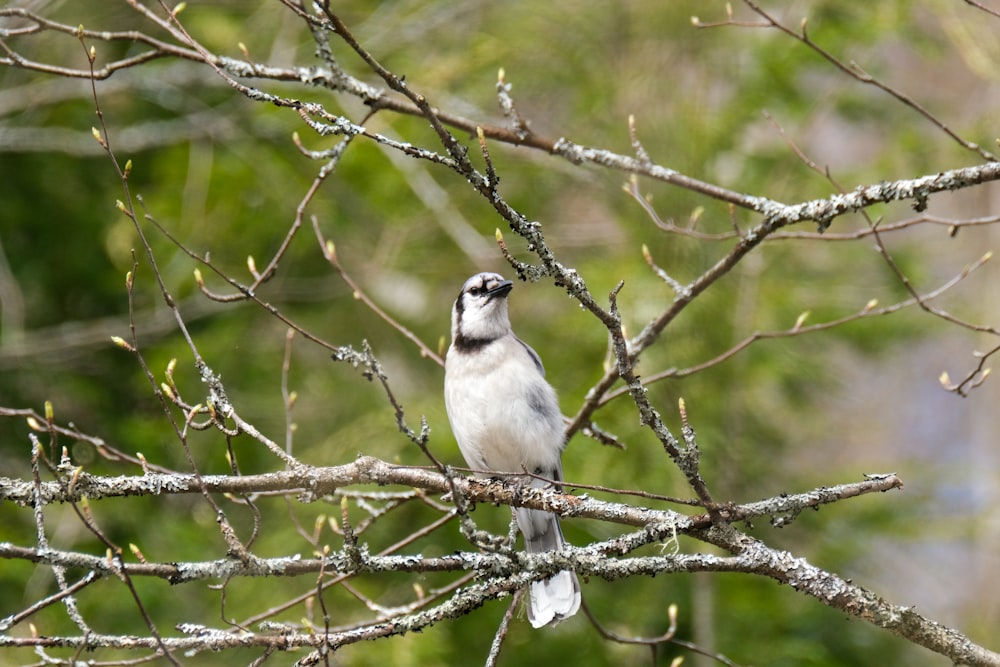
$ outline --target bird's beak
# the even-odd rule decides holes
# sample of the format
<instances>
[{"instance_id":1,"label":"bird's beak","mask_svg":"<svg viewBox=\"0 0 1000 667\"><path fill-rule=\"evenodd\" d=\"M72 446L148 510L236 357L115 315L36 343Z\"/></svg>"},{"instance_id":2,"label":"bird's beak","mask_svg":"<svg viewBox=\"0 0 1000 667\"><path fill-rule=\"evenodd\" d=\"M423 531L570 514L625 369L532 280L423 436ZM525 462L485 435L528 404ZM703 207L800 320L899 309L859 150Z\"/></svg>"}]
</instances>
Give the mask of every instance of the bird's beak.
<instances>
[{"instance_id":1,"label":"bird's beak","mask_svg":"<svg viewBox=\"0 0 1000 667\"><path fill-rule=\"evenodd\" d=\"M493 287L486 291L490 301L491 301L495 298L501 297L505 297L509 294L513 287L513 282L510 280L503 280Z\"/></svg>"}]
</instances>

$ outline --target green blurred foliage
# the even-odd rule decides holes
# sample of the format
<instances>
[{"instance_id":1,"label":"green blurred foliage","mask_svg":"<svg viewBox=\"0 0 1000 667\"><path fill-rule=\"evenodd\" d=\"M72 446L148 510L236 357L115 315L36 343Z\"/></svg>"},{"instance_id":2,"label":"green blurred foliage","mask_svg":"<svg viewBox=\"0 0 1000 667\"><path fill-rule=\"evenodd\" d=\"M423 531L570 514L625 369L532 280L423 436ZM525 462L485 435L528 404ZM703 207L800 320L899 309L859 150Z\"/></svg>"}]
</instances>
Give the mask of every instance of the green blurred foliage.
<instances>
[{"instance_id":1,"label":"green blurred foliage","mask_svg":"<svg viewBox=\"0 0 1000 667\"><path fill-rule=\"evenodd\" d=\"M451 3L414 0L337 8L362 44L441 109L502 124L495 102L496 71L503 67L520 111L538 134L629 154L627 117L634 113L640 139L655 161L707 181L789 203L827 196L835 188L803 165L764 112L845 187L922 174L977 161L907 107L848 78L803 45L764 28L694 28L689 17L722 22L724 8L699 2ZM279 462L250 438L192 432L186 454L134 357L108 341L130 332L124 274L136 265L133 307L141 352L159 384L171 358L180 392L192 403L205 393L186 345L172 322L134 229L113 204L125 196L109 161L89 137L97 119L86 83L7 68L0 71L0 90L16 91L30 101L19 107L4 97L3 127L40 129L67 140L63 151L44 142L6 148L0 166L0 243L25 305L23 321L5 319L0 350L0 406L36 408L51 400L58 420L168 468L226 474L230 454L244 473L274 471ZM260 297L311 333L338 345L372 344L414 429L426 415L436 456L460 464L444 413L441 369L360 302L322 256L308 217L313 214L347 270L389 313L433 348L448 337L450 304L466 275L485 269L510 272L491 239L501 222L486 202L444 166L401 162L373 143L356 140L309 206L306 219ZM192 251L246 284L248 255L261 270L284 239L319 166L294 149L293 131L310 150L329 148L335 140L316 138L294 113L244 100L207 69L165 60L117 73L96 89L117 157L134 161L128 187L149 214ZM867 463L808 458L803 448L838 445L830 435L845 419L826 410L828 396L845 390L831 359L873 360L942 328L913 311L808 336L767 340L704 372L651 385L649 392L673 429L679 427L676 403L683 396L704 451L704 475L720 499L747 500L859 478ZM200 296L192 274L199 265L148 222L142 224L160 273L179 306L200 353L224 381L239 414L284 447L287 419L295 421L294 454L311 465L345 464L360 453L419 466L427 459L399 433L381 389L298 335L291 343L288 385L299 397L289 418L280 395L286 326L264 310L246 303L212 304ZM584 595L593 614L621 635L654 636L667 630L666 606L680 604L679 638L714 637L713 648L744 665L942 664L902 642L765 580L730 575L587 582ZM507 201L542 226L561 262L577 269L599 299L624 279L621 307L631 334L669 304L674 293L642 263L642 244L673 277L685 284L722 258L732 241L702 241L662 232L620 188L627 175L569 164L538 152L494 144L490 147ZM806 310L809 325L857 312L873 297L886 305L908 296L867 240L839 243L791 240L766 244L694 302L641 360L641 374L702 364L756 331L788 330ZM943 58L960 69L953 45L924 10L902 1L866 6L819 0L776 10L791 27L808 15L810 36L831 53L890 81ZM554 288L519 284L510 305L517 332L540 352L568 415L602 373L608 341L600 326ZM91 504L98 524L117 545L137 544L150 561L205 560L226 550L210 509L198 496L102 500ZM869 534L919 540L908 523L921 509L886 497L858 500L802 518L784 531L759 524L754 533L837 572L853 572ZM622 396L597 413L597 422L629 445L624 452L576 436L563 458L568 481L688 496L681 477ZM209 48L237 58L241 42L255 59L277 66L316 64L305 26L277 3L188 2L184 26ZM229 582L225 588L136 580L143 605L166 635L181 621L224 627L312 589L316 582L276 578ZM463 664L483 661L506 604L496 603L422 634L345 647L340 664ZM602 641L582 615L558 628L539 632L515 622L500 664L650 665L648 649ZM253 549L260 556L312 553L296 526L309 533L318 517L340 516L337 504L261 498L261 530ZM756 223L756 217L663 183L639 182L661 218L684 222L701 206L700 230L717 234ZM125 588L108 579L80 595L81 609L99 632L144 633L144 624ZM0 566L0 617L56 590L50 574L16 560ZM54 7L52 18L92 28L158 32L121 2ZM104 547L67 507L48 507L46 517L52 546L103 555ZM19 418L0 421L0 473L30 476L28 429ZM893 240L894 260L919 285L944 280L961 264L932 264L921 244ZM45 34L15 42L34 59L85 68L84 51L72 37ZM409 506L365 534L375 553L437 515ZM365 113L357 101L303 86L253 81L264 90L321 103L359 122ZM426 121L380 113L365 123L370 130L436 149ZM410 600L413 577L361 577L353 585L387 606ZM28 546L36 541L30 511L0 505L0 539ZM74 459L95 474L139 474L65 438ZM452 524L407 548L430 556L466 547ZM340 625L365 616L356 600L337 588L326 602ZM571 520L564 531L575 545L615 534L613 526ZM31 619L45 635L74 632L60 607L51 607ZM247 507L219 498L243 540L249 538L254 518ZM420 195L428 178L437 191L428 193L471 240L465 247ZM946 101L907 78L899 86L948 119ZM345 46L331 39L336 56L353 75L380 85ZM984 113L957 130L986 145L995 130ZM473 517L492 530L505 530L506 509L480 506ZM185 664L246 664L255 652L185 658ZM140 48L97 42L98 64ZM292 623L319 611L300 604L271 618ZM696 626L694 604L708 599L711 631ZM864 219L854 215L836 220L831 232L865 228ZM890 222L912 214L901 204L872 212ZM511 251L530 262L525 244L504 229ZM452 579L429 574L415 582L429 590ZM684 649L660 648L655 664L667 664ZM210 290L232 290L202 266ZM31 661L13 652L0 663ZM339 546L327 527L322 540Z\"/></svg>"}]
</instances>

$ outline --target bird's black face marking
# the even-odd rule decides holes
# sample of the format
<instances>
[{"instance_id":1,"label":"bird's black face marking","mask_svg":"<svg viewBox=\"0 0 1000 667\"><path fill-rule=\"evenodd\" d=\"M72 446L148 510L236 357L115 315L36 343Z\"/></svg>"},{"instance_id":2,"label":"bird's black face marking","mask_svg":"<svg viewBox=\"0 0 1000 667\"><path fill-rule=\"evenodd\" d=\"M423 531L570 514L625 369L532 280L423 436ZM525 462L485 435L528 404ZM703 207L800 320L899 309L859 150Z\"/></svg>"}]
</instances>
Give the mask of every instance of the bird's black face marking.
<instances>
[{"instance_id":1,"label":"bird's black face marking","mask_svg":"<svg viewBox=\"0 0 1000 667\"><path fill-rule=\"evenodd\" d=\"M473 338L459 333L453 341L453 345L456 350L463 353L477 350L487 346L495 341L495 339L479 338Z\"/></svg>"},{"instance_id":2,"label":"bird's black face marking","mask_svg":"<svg viewBox=\"0 0 1000 667\"><path fill-rule=\"evenodd\" d=\"M467 283L460 294L456 303L460 310L465 308L462 296L467 294L478 299L484 297L486 302L498 297L504 297L508 295L513 287L513 281L506 280L497 274L481 274L475 277L477 281L470 285Z\"/></svg>"}]
</instances>

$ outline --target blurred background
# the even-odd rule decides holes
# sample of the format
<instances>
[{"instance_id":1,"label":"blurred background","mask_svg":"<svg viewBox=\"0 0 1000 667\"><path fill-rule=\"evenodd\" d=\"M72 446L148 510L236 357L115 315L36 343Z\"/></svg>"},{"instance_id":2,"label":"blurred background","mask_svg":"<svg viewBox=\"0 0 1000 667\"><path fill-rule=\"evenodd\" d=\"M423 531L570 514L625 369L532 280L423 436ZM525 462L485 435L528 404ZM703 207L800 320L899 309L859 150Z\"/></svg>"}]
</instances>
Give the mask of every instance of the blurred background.
<instances>
[{"instance_id":1,"label":"blurred background","mask_svg":"<svg viewBox=\"0 0 1000 667\"><path fill-rule=\"evenodd\" d=\"M653 161L704 181L789 204L828 196L837 188L798 157L791 143L846 189L982 163L913 108L847 75L803 45L733 2L735 25L699 29L691 21L727 22L726 4L682 0L554 3L406 0L382 3L347 2L336 9L362 45L441 110L502 126L494 86L502 67L519 111L537 134L630 155L628 115ZM862 479L864 473L897 472L904 491L854 499L802 515L784 530L759 521L749 532L989 645L1000 622L996 392L990 380L965 399L941 389L939 374L962 378L997 338L958 327L914 307L814 334L766 340L703 372L649 385L654 403L678 434L677 399L684 398L703 453L704 476L717 499L742 502ZM51 400L57 420L164 467L189 470L182 449L135 358L109 341L130 331L125 276L137 252L134 304L140 349L159 382L173 357L177 384L193 403L204 394L189 351L161 297L131 222L114 208L124 194L110 162L90 134L96 118L89 81L0 66L0 407L37 409ZM117 72L96 87L115 153L134 162L128 185L172 236L246 284L248 255L263 267L278 248L320 166L295 150L292 134L317 151L336 142L315 136L294 112L246 100L205 66L169 57ZM309 205L344 267L372 299L435 350L447 343L450 305L467 275L486 269L513 275L492 238L504 221L454 172L357 139ZM679 604L679 636L745 665L947 665L947 660L763 579L732 574L586 582L583 595L598 619L620 635L654 636L667 630L667 605ZM810 38L843 63L853 63L913 100L966 140L994 149L999 101L997 17L961 2L889 0L872 5L818 0L769 4L774 16L796 31L807 17ZM686 284L716 262L734 242L665 233L623 189L628 175L494 142L490 147L507 201L541 226L560 262L577 269L601 300L622 279L622 315L632 335L666 308L674 294L643 262L642 245L674 279ZM867 238L836 239L868 225L860 215L835 219L827 236L766 242L685 310L641 361L640 374L702 364L757 331L787 330L808 310L807 325L906 300L909 294ZM305 329L336 345L372 344L413 427L426 415L436 456L461 464L443 409L443 370L360 302L326 261L308 227L300 231L261 297ZM222 378L238 413L284 446L287 415L280 390L287 326L252 303L211 303L192 278L198 264L147 223L157 264L205 360ZM287 384L297 395L293 452L306 464L337 465L363 454L420 466L427 460L399 431L381 392L321 346L294 338ZM515 329L541 356L570 416L603 372L608 340L600 325L550 283L518 284L510 299ZM320 65L304 22L278 2L189 2L180 17L191 34L214 53L283 67ZM92 503L97 522L117 544L135 543L155 562L217 559L225 550L209 506L195 496L107 500ZM563 455L566 480L687 497L690 491L624 396L597 412L596 421L628 445L624 452L576 435ZM223 628L310 589L314 581L231 581L225 595L204 585L137 581L142 599L165 635L183 620ZM336 655L340 665L482 663L507 603L496 602L424 633L346 647ZM961 227L922 224L883 236L887 249L918 291L933 291L997 245L995 225ZM499 664L649 665L650 650L602 640L582 615L542 633L515 622ZM660 217L715 235L756 224L759 216L663 183L640 179L639 188ZM68 25L169 37L125 3L38 2L13 3ZM275 556L313 549L296 531L339 507L265 499L257 555ZM109 579L80 595L81 610L99 632L143 633L145 625L122 587ZM995 326L997 273L989 263L932 303L966 321ZM0 568L0 618L56 590L47 570L7 560ZM86 69L85 51L72 34L2 35L6 45L34 61ZM962 221L996 214L997 185L930 197L927 214ZM256 80L263 91L314 102L359 123L367 111L357 99L300 84ZM28 427L21 418L0 420L0 475L30 477ZM71 510L53 505L46 512L53 547L104 553ZM381 112L365 123L369 130L433 149L439 145L424 120ZM202 473L227 473L225 441L209 432L192 434L190 446ZM386 605L409 599L413 578L361 577L355 585ZM31 512L0 504L0 541L35 544ZM103 460L90 445L64 440L75 461L94 474L140 474L134 467ZM281 464L249 438L237 438L233 447L245 474L280 469ZM368 536L374 547L388 545L433 515L413 508ZM616 533L617 526L566 520L566 538L578 546ZM464 548L452 523L412 549L429 555ZM60 607L32 618L42 635L74 632ZM331 39L335 55L351 75L382 85L341 42ZM90 41L101 63L143 50L141 45ZM654 663L719 664L676 647L664 647ZM919 216L907 203L871 209L884 225ZM255 652L190 657L184 664L246 664ZM347 595L334 606L341 624L371 615ZM506 509L481 506L473 518L503 531ZM8 649L0 664L29 664L38 657ZM230 519L249 532L250 512L228 504ZM531 262L526 245L504 228L512 253ZM271 619L296 623L305 613L299 605ZM204 272L209 288L228 293L225 283ZM449 580L435 575L418 581L427 589ZM682 551L705 550L705 544L681 540ZM0 30L25 24L0 17Z\"/></svg>"}]
</instances>

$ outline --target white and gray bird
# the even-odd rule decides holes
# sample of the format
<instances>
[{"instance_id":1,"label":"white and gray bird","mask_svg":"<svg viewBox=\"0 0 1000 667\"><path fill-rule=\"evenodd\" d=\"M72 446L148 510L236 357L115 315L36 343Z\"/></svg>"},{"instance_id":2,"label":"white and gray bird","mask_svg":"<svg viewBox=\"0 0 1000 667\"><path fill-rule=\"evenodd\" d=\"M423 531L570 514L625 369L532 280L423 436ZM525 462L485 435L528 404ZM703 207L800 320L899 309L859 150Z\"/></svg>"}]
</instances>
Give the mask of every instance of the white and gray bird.
<instances>
[{"instance_id":1,"label":"white and gray bird","mask_svg":"<svg viewBox=\"0 0 1000 667\"><path fill-rule=\"evenodd\" d=\"M565 445L561 413L555 391L546 380L542 362L534 350L514 335L509 319L507 297L514 285L497 273L479 273L466 281L452 309L452 339L445 363L445 401L451 427L468 466L479 471L519 473L527 471L552 480L562 480L561 453ZM568 618L577 612L581 599L578 579L573 571L561 571L550 578L530 584L528 614L531 624L536 628ZM515 516L529 554L561 549L564 543L558 516L544 511L516 507ZM531 487L551 488L552 484L530 477Z\"/></svg>"}]
</instances>

